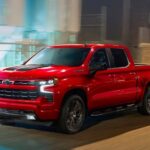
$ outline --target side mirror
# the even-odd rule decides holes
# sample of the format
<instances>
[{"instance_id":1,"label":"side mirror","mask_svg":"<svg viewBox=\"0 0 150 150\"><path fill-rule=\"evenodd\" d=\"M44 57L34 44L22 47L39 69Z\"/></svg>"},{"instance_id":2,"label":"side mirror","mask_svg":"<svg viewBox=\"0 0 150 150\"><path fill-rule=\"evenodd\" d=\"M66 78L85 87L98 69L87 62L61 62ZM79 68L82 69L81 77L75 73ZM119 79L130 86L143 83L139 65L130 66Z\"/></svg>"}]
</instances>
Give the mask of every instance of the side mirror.
<instances>
[{"instance_id":1,"label":"side mirror","mask_svg":"<svg viewBox=\"0 0 150 150\"><path fill-rule=\"evenodd\" d=\"M108 64L98 64L100 65L94 64L96 65L90 66L90 75L94 75L97 71L106 70L108 68L107 65Z\"/></svg>"}]
</instances>

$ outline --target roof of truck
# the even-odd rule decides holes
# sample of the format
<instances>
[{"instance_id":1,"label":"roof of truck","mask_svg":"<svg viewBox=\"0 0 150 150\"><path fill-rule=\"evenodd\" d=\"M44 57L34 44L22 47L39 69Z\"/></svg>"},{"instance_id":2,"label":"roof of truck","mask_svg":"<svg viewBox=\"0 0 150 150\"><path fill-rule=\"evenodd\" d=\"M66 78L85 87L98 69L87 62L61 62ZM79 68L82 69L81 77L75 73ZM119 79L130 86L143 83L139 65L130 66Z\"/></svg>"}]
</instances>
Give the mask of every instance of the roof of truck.
<instances>
[{"instance_id":1,"label":"roof of truck","mask_svg":"<svg viewBox=\"0 0 150 150\"><path fill-rule=\"evenodd\" d=\"M68 48L85 48L83 47L89 48L98 46L101 47L109 47L107 48L111 47L114 47L119 48L120 47L121 48L126 47L124 45L120 44L108 44L110 43L104 44L98 44L93 43L89 44L63 44L57 45L47 46L50 47L61 48L59 47L63 48L67 47Z\"/></svg>"}]
</instances>

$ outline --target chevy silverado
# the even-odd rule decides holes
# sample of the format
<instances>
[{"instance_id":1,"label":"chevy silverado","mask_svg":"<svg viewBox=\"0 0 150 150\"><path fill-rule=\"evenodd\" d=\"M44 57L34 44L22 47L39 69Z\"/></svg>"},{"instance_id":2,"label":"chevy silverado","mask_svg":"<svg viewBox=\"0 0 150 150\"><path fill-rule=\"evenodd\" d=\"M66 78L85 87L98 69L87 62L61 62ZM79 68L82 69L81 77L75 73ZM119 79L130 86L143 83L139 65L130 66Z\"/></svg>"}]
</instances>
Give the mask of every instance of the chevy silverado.
<instances>
[{"instance_id":1,"label":"chevy silverado","mask_svg":"<svg viewBox=\"0 0 150 150\"><path fill-rule=\"evenodd\" d=\"M58 123L63 132L68 133L76 133L82 129L86 116L99 110L99 112L104 112L109 109L125 108L131 105L136 105L139 112L143 114L150 115L150 65L134 64L134 63L128 48L122 45L108 44L65 44L63 45L56 45L47 47L37 53L20 66L9 67L0 70L0 116L9 116L13 118L44 122L54 121Z\"/></svg>"}]
</instances>

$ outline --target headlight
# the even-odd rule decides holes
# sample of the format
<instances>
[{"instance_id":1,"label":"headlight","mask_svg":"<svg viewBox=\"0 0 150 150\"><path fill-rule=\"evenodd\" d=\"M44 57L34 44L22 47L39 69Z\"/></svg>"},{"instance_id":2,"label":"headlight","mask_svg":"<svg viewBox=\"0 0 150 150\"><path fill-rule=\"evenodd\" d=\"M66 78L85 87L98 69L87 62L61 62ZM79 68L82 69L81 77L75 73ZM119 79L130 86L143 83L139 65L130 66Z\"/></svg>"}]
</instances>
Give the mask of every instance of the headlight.
<instances>
[{"instance_id":1,"label":"headlight","mask_svg":"<svg viewBox=\"0 0 150 150\"><path fill-rule=\"evenodd\" d=\"M45 81L39 81L38 84L40 87L40 92L43 93L54 93L45 89L47 88L50 87L57 85L58 81L58 79L57 78L53 78L53 79Z\"/></svg>"},{"instance_id":2,"label":"headlight","mask_svg":"<svg viewBox=\"0 0 150 150\"><path fill-rule=\"evenodd\" d=\"M53 79L45 81L46 80L42 81L39 81L38 84L40 85L44 85L53 86L57 84L58 82L58 78L53 78Z\"/></svg>"}]
</instances>

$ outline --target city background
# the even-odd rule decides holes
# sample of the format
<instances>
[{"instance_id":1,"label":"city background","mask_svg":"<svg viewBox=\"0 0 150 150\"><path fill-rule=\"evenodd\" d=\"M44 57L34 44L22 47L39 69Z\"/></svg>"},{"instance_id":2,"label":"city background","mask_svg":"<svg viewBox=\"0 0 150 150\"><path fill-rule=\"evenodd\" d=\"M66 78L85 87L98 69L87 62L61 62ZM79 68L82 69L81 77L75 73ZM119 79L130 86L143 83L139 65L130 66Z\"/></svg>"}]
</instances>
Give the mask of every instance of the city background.
<instances>
[{"instance_id":1,"label":"city background","mask_svg":"<svg viewBox=\"0 0 150 150\"><path fill-rule=\"evenodd\" d=\"M59 44L66 43L101 43L105 42L110 43L121 43L127 45L130 49L133 55L135 62L140 63L150 63L149 50L150 52L150 1L148 0L78 0L0 0L0 61L1 59L0 67L11 66L20 64L32 55L43 47L47 45Z\"/></svg>"}]
</instances>

